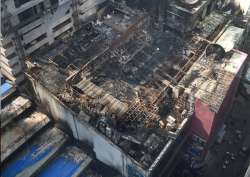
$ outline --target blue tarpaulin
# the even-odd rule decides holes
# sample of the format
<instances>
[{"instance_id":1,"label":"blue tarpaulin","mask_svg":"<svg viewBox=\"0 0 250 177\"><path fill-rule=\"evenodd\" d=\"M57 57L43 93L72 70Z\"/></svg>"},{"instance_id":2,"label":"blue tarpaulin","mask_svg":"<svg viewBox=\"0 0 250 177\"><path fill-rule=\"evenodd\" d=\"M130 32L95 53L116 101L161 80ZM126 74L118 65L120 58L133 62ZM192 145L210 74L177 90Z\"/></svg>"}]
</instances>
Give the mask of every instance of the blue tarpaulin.
<instances>
[{"instance_id":1,"label":"blue tarpaulin","mask_svg":"<svg viewBox=\"0 0 250 177\"><path fill-rule=\"evenodd\" d=\"M59 156L48 165L48 167L43 170L38 176L41 177L69 177L73 176L73 175L77 170L80 165L81 164L75 163L75 162L68 159L64 157L60 156Z\"/></svg>"},{"instance_id":2,"label":"blue tarpaulin","mask_svg":"<svg viewBox=\"0 0 250 177\"><path fill-rule=\"evenodd\" d=\"M71 149L75 146L70 146L65 149L64 149L62 153L60 154L53 160L42 170L38 176L39 177L72 177L77 171L82 163L84 163L85 159L79 160L75 160L78 158L77 156L72 158L70 150ZM75 157L76 159L74 159Z\"/></svg>"},{"instance_id":3,"label":"blue tarpaulin","mask_svg":"<svg viewBox=\"0 0 250 177\"><path fill-rule=\"evenodd\" d=\"M49 147L41 152L39 152L40 150L39 151L40 146L36 145L32 145L34 146L29 147L25 152L10 163L7 167L8 168L3 168L1 171L1 177L15 177L19 174L36 164L38 162L45 158L51 151L52 149L53 148Z\"/></svg>"},{"instance_id":4,"label":"blue tarpaulin","mask_svg":"<svg viewBox=\"0 0 250 177\"><path fill-rule=\"evenodd\" d=\"M1 96L2 97L8 93L13 87L11 84L7 83L3 83L1 86L0 94Z\"/></svg>"}]
</instances>

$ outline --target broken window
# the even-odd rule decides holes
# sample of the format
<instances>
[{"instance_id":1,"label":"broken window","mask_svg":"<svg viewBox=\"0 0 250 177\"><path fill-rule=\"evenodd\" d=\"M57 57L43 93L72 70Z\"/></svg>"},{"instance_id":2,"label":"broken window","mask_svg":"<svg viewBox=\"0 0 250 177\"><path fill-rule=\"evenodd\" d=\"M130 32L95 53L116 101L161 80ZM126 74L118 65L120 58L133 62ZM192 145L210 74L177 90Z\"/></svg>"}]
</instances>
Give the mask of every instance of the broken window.
<instances>
[{"instance_id":1,"label":"broken window","mask_svg":"<svg viewBox=\"0 0 250 177\"><path fill-rule=\"evenodd\" d=\"M28 23L28 22L30 23L40 17L38 16L41 15L45 9L44 10L44 5L42 1L41 3L40 3L36 6L34 6L24 11L19 14L18 13L18 17L19 19L21 23L22 21L22 25L24 25Z\"/></svg>"},{"instance_id":2,"label":"broken window","mask_svg":"<svg viewBox=\"0 0 250 177\"><path fill-rule=\"evenodd\" d=\"M7 49L12 47L13 45L14 44L10 41L9 43L3 45L3 48Z\"/></svg>"},{"instance_id":3,"label":"broken window","mask_svg":"<svg viewBox=\"0 0 250 177\"><path fill-rule=\"evenodd\" d=\"M25 21L30 18L34 16L36 13L37 15L37 11L35 7L32 7L24 11L19 14L18 15L20 21Z\"/></svg>"},{"instance_id":4,"label":"broken window","mask_svg":"<svg viewBox=\"0 0 250 177\"><path fill-rule=\"evenodd\" d=\"M44 6L43 2L42 2L37 5L30 8L24 11L19 14L18 13L18 17L21 23L20 24L20 28L21 28L29 23L31 23L36 20L40 18L40 17L43 13L44 9Z\"/></svg>"},{"instance_id":5,"label":"broken window","mask_svg":"<svg viewBox=\"0 0 250 177\"><path fill-rule=\"evenodd\" d=\"M51 6L53 7L57 7L58 5L58 0L50 0Z\"/></svg>"}]
</instances>

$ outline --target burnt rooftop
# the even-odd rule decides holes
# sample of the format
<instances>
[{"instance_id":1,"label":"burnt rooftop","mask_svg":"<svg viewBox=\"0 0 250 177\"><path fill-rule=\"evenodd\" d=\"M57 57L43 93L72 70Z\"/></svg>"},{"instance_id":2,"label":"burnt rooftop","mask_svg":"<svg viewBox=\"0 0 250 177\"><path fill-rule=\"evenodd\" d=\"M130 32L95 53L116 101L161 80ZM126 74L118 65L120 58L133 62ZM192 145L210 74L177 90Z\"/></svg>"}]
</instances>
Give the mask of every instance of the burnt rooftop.
<instances>
[{"instance_id":1,"label":"burnt rooftop","mask_svg":"<svg viewBox=\"0 0 250 177\"><path fill-rule=\"evenodd\" d=\"M132 13L130 9L123 10L115 7L112 4L100 10L101 11L95 20L91 22L82 25L80 29L74 33L73 37L60 40L56 41L52 46L46 47L42 50L40 50L33 54L32 59L34 61L38 60L53 63L59 67L65 69L65 70L73 68L78 69L88 63L92 59L100 55L110 48L112 48L119 44L123 40L123 36L128 37L131 30L135 30L139 26L146 20L144 14L139 12L138 13L134 12Z\"/></svg>"},{"instance_id":2,"label":"burnt rooftop","mask_svg":"<svg viewBox=\"0 0 250 177\"><path fill-rule=\"evenodd\" d=\"M163 32L155 31L148 28L147 14L132 12L132 9L111 6L103 11L101 15L78 31L70 38L38 53L32 57L29 63L29 74L36 79L76 114L81 121L87 122L117 145L139 163L145 169L149 169L163 150L174 140L183 129L193 113L193 107L194 99L192 95L184 92L175 93L175 88L182 79L195 60L200 56L207 42L196 40L192 37L184 39L174 32L167 30Z\"/></svg>"},{"instance_id":3,"label":"burnt rooftop","mask_svg":"<svg viewBox=\"0 0 250 177\"><path fill-rule=\"evenodd\" d=\"M234 81L236 76L245 60L246 55L240 51L234 50L220 56L214 53L210 54L205 54L195 62L187 73L179 83L179 86L183 87L190 90L194 93L196 98L203 100L203 102L207 103L214 112L218 112L230 88L230 86ZM216 47L222 48L217 45L209 45L206 51L208 51L209 47L213 48Z\"/></svg>"}]
</instances>

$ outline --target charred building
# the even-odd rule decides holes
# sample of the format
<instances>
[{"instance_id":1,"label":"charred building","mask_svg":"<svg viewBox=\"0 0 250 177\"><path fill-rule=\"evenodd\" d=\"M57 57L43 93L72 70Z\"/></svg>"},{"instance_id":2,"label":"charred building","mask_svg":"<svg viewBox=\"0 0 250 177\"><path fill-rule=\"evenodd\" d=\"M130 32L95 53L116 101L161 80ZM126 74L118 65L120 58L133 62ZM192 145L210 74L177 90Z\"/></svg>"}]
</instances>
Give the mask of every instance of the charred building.
<instances>
[{"instance_id":1,"label":"charred building","mask_svg":"<svg viewBox=\"0 0 250 177\"><path fill-rule=\"evenodd\" d=\"M207 147L219 121L219 117L225 113L225 105L231 103L247 55L237 50L240 46L246 32L246 22L239 23L229 15L212 11L215 7L214 1L173 1L169 3L158 1L157 5L149 9L143 8L134 2L138 8L131 8L131 2L119 1L109 1L96 8L95 15L81 21L79 17L74 18L79 7L75 8L73 1L72 7L72 29L67 36L61 36L46 45L41 46L27 55L25 59L25 76L29 79L24 88L32 92L33 98L54 121L63 124L64 129L72 133L73 138L87 145L92 151L96 159L120 172L123 176L132 177L169 176L179 159L180 152L192 134L201 139L203 150L200 156L204 156ZM226 41L224 37L229 35L233 37ZM187 30L190 35L183 36Z\"/></svg>"},{"instance_id":2,"label":"charred building","mask_svg":"<svg viewBox=\"0 0 250 177\"><path fill-rule=\"evenodd\" d=\"M162 167L162 163L166 164L165 157L169 160L174 159L174 150L183 144L187 135L186 131L193 111L193 104L194 98L184 93L176 96L170 86L172 82L176 83L175 76L179 70L187 61L180 56L176 58L177 63L173 66L171 59L172 55L167 48L161 48L165 45L171 47L165 43L169 40L181 40L176 37L169 37L166 32L166 39L157 35L153 37L147 31L148 20L145 14L133 11L129 8L122 8L111 5L103 10L100 18L85 25L70 40L62 42L54 48L50 47L50 51L46 50L46 54L37 53L28 62L28 74L38 98L55 118L67 122L76 139L86 142L94 151L97 159L116 169L125 176L150 176L156 172L156 168ZM179 41L182 48L186 44ZM177 50L178 46L171 46Z\"/></svg>"}]
</instances>

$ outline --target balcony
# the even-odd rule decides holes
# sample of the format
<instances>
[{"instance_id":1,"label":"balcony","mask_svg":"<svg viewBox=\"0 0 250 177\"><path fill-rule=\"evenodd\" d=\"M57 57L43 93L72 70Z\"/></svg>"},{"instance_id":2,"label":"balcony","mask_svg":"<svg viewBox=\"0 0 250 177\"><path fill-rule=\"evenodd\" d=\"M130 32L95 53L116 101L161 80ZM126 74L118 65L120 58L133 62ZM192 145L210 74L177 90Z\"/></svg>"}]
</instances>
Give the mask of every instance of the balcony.
<instances>
[{"instance_id":1,"label":"balcony","mask_svg":"<svg viewBox=\"0 0 250 177\"><path fill-rule=\"evenodd\" d=\"M73 27L73 22L71 21L70 23L63 27L54 32L54 37L56 37L68 30Z\"/></svg>"},{"instance_id":2,"label":"balcony","mask_svg":"<svg viewBox=\"0 0 250 177\"><path fill-rule=\"evenodd\" d=\"M46 44L47 42L48 44L48 38L47 37L42 40L38 42L30 47L29 47L25 50L26 54L30 54L41 47L42 46Z\"/></svg>"}]
</instances>

